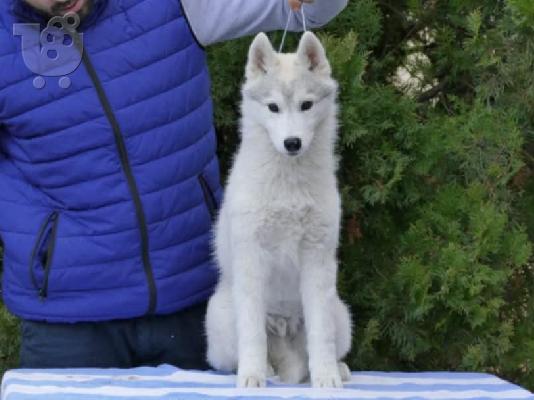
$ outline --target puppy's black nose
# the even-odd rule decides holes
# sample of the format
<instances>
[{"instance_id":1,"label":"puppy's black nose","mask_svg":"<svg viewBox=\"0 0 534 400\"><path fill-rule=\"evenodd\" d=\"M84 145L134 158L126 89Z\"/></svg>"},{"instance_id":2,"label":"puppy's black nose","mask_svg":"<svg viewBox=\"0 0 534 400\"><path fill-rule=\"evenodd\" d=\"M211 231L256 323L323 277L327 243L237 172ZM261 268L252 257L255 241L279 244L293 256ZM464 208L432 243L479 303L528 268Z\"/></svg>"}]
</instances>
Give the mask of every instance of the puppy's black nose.
<instances>
[{"instance_id":1,"label":"puppy's black nose","mask_svg":"<svg viewBox=\"0 0 534 400\"><path fill-rule=\"evenodd\" d=\"M286 149L289 153L296 153L301 149L302 143L300 138L294 137L289 138L284 140L284 145Z\"/></svg>"}]
</instances>

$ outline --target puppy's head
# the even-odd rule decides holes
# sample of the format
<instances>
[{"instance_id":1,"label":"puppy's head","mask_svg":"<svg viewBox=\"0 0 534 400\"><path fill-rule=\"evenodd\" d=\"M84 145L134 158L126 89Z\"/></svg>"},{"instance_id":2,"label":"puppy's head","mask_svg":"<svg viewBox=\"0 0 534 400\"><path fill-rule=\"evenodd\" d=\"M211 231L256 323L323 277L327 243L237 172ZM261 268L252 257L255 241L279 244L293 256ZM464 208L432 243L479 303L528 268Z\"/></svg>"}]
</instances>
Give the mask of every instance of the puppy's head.
<instances>
[{"instance_id":1,"label":"puppy's head","mask_svg":"<svg viewBox=\"0 0 534 400\"><path fill-rule=\"evenodd\" d=\"M277 151L288 156L297 156L306 152L314 138L320 124L335 106L337 86L331 75L331 68L322 45L316 36L310 32L306 32L302 37L296 52L287 54L276 53L265 33L258 34L250 46L246 71L246 80L243 89L243 118L250 118L265 131Z\"/></svg>"}]
</instances>

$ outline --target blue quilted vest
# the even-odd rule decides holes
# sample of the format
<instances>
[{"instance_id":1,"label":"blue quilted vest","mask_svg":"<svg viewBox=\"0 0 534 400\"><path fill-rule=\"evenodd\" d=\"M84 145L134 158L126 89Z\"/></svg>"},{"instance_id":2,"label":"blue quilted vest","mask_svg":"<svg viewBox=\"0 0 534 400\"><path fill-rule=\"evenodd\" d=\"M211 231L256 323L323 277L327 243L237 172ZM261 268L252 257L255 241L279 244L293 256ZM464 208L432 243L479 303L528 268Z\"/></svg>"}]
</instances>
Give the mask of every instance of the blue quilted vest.
<instances>
[{"instance_id":1,"label":"blue quilted vest","mask_svg":"<svg viewBox=\"0 0 534 400\"><path fill-rule=\"evenodd\" d=\"M13 35L13 23L35 21L42 18L20 0L0 0L0 234L4 245L3 298L9 310L22 318L55 322L98 321L171 313L208 299L218 278L210 254L211 224L221 197L209 78L204 50L196 42L178 0L93 0L93 9L77 31L83 32L83 57L80 65L68 77L72 84L66 88L60 87L57 77L43 77L45 86L39 89L34 86L35 75L22 58L21 38Z\"/></svg>"}]
</instances>

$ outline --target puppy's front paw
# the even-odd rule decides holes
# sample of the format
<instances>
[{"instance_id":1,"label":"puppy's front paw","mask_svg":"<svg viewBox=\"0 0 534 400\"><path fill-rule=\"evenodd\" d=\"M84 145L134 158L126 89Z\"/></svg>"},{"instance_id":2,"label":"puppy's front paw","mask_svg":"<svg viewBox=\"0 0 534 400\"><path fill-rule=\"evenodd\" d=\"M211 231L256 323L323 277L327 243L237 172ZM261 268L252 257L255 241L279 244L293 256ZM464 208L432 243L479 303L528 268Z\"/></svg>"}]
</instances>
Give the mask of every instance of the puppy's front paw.
<instances>
[{"instance_id":1,"label":"puppy's front paw","mask_svg":"<svg viewBox=\"0 0 534 400\"><path fill-rule=\"evenodd\" d=\"M242 388L260 388L266 386L266 377L260 374L248 373L239 373L237 379L237 387Z\"/></svg>"},{"instance_id":2,"label":"puppy's front paw","mask_svg":"<svg viewBox=\"0 0 534 400\"><path fill-rule=\"evenodd\" d=\"M311 377L311 381L312 387L317 388L341 388L343 387L341 378L339 370L336 364L336 367L331 369L314 373L312 371Z\"/></svg>"}]
</instances>

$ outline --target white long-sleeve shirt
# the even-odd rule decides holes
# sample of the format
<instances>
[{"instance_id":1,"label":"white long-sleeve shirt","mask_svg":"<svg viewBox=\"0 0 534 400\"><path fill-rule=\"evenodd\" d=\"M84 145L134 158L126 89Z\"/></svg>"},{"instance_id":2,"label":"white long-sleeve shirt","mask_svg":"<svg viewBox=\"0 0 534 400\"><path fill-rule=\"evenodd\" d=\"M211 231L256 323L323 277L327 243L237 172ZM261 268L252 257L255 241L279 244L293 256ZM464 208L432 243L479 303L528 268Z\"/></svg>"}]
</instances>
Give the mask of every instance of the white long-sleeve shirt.
<instances>
[{"instance_id":1,"label":"white long-sleeve shirt","mask_svg":"<svg viewBox=\"0 0 534 400\"><path fill-rule=\"evenodd\" d=\"M194 34L202 45L207 45L222 41L253 34L263 31L271 31L285 28L288 18L288 13L292 12L287 0L182 0L183 7ZM324 25L338 14L347 4L348 0L315 0L314 3L303 5L305 12L307 27L314 28ZM303 28L301 12L294 12L289 27L289 31L299 31Z\"/></svg>"}]
</instances>

